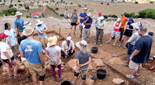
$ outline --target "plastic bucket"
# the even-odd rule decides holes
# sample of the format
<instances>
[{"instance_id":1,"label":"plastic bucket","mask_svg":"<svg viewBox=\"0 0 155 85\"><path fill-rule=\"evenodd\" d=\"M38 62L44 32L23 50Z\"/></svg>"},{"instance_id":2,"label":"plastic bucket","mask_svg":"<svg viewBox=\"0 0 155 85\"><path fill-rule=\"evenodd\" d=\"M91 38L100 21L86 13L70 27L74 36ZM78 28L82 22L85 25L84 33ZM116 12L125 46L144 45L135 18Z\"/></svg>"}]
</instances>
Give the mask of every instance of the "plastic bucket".
<instances>
[{"instance_id":1,"label":"plastic bucket","mask_svg":"<svg viewBox=\"0 0 155 85\"><path fill-rule=\"evenodd\" d=\"M92 53L97 53L98 51L98 47L92 47L91 49Z\"/></svg>"},{"instance_id":2,"label":"plastic bucket","mask_svg":"<svg viewBox=\"0 0 155 85\"><path fill-rule=\"evenodd\" d=\"M97 72L97 78L100 79L104 79L106 75L107 71L106 73L106 70L102 69L99 69L95 72Z\"/></svg>"},{"instance_id":3,"label":"plastic bucket","mask_svg":"<svg viewBox=\"0 0 155 85\"><path fill-rule=\"evenodd\" d=\"M66 80L62 82L61 85L71 85L71 82L67 80Z\"/></svg>"}]
</instances>

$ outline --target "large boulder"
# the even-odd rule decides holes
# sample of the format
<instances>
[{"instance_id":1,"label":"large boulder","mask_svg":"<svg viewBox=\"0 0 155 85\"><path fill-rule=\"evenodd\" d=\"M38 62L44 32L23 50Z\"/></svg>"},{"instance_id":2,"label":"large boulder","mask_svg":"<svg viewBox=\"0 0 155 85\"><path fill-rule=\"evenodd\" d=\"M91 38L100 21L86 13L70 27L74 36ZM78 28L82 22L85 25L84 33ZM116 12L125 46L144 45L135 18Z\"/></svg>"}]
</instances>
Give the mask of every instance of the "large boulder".
<instances>
[{"instance_id":1,"label":"large boulder","mask_svg":"<svg viewBox=\"0 0 155 85\"><path fill-rule=\"evenodd\" d=\"M112 81L114 84L119 85L125 82L123 79L118 78L114 78Z\"/></svg>"}]
</instances>

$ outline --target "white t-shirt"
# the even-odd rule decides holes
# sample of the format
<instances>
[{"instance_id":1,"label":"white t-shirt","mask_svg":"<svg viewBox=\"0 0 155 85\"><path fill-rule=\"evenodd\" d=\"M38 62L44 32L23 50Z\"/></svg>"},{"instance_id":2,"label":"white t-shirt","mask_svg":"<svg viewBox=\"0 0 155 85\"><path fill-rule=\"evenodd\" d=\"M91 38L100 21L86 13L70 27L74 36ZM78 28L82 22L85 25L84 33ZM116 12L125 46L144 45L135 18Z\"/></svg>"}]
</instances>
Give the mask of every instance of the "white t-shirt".
<instances>
[{"instance_id":1,"label":"white t-shirt","mask_svg":"<svg viewBox=\"0 0 155 85\"><path fill-rule=\"evenodd\" d=\"M51 58L52 58L54 62L53 64L51 60L52 59L48 59L49 64L54 65L54 63L56 63L57 60L59 56L59 51L60 53L61 49L59 46L54 46L56 47L47 47L46 50ZM58 63L59 66L61 63L61 58Z\"/></svg>"},{"instance_id":2,"label":"white t-shirt","mask_svg":"<svg viewBox=\"0 0 155 85\"><path fill-rule=\"evenodd\" d=\"M0 46L1 58L4 59L8 59L3 53L3 52L7 52L10 58L13 57L13 54L11 49L9 45L4 42L0 42Z\"/></svg>"},{"instance_id":3,"label":"white t-shirt","mask_svg":"<svg viewBox=\"0 0 155 85\"><path fill-rule=\"evenodd\" d=\"M69 46L67 44L66 40L62 42L62 50L69 51L72 47L72 49L75 48L74 42L71 40Z\"/></svg>"}]
</instances>

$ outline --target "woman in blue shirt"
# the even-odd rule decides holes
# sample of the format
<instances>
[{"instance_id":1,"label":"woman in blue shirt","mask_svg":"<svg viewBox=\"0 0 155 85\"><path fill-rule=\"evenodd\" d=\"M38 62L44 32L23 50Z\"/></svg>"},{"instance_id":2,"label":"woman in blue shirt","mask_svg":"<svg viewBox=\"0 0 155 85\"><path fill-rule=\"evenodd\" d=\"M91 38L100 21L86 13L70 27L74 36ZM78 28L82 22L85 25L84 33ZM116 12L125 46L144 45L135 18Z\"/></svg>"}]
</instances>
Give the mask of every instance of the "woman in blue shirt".
<instances>
[{"instance_id":1,"label":"woman in blue shirt","mask_svg":"<svg viewBox=\"0 0 155 85\"><path fill-rule=\"evenodd\" d=\"M8 37L7 39L6 37L6 44L7 42L10 46L13 52L14 57L16 55L16 51L17 41L15 37L16 36L16 32L12 27L11 29L11 25L9 23L5 23L4 25L5 29L4 33L9 36Z\"/></svg>"}]
</instances>

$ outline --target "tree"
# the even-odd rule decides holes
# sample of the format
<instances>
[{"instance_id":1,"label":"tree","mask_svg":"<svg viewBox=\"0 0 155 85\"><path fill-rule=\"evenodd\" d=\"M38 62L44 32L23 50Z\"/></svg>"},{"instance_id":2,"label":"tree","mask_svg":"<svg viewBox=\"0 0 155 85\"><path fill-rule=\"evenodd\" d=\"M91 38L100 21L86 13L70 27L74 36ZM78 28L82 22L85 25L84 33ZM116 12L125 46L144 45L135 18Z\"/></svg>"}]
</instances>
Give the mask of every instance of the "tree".
<instances>
[{"instance_id":1,"label":"tree","mask_svg":"<svg viewBox=\"0 0 155 85\"><path fill-rule=\"evenodd\" d=\"M22 1L18 0L18 2L20 2Z\"/></svg>"},{"instance_id":2,"label":"tree","mask_svg":"<svg viewBox=\"0 0 155 85\"><path fill-rule=\"evenodd\" d=\"M6 2L5 0L3 1Z\"/></svg>"}]
</instances>

